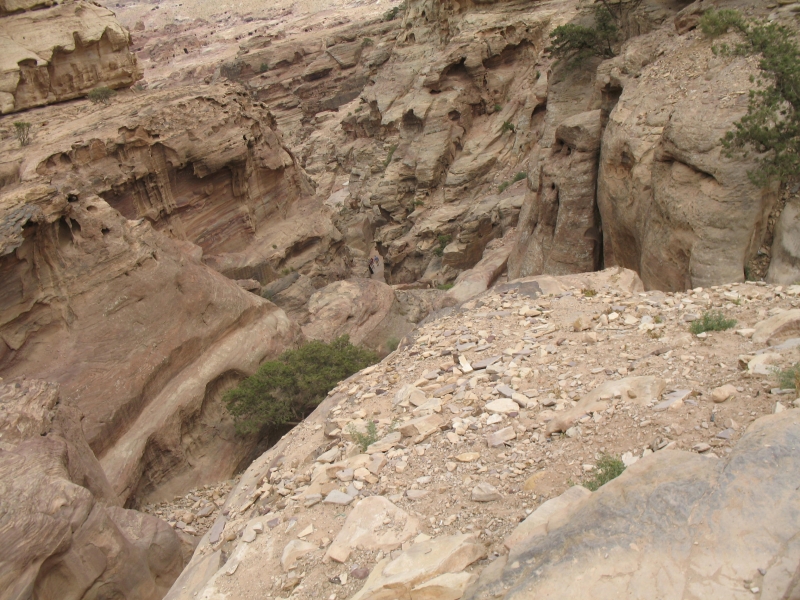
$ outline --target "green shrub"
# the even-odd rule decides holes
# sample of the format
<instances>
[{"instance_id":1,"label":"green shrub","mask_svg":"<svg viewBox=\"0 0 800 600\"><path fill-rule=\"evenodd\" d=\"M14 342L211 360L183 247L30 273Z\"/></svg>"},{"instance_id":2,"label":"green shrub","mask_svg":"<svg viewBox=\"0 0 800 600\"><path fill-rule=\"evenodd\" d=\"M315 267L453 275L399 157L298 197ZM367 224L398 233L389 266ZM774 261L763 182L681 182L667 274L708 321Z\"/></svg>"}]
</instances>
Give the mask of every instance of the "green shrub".
<instances>
[{"instance_id":1,"label":"green shrub","mask_svg":"<svg viewBox=\"0 0 800 600\"><path fill-rule=\"evenodd\" d=\"M397 348L399 346L400 340L396 336L392 336L387 339L386 344L387 347L390 352L394 352Z\"/></svg>"},{"instance_id":2,"label":"green shrub","mask_svg":"<svg viewBox=\"0 0 800 600\"><path fill-rule=\"evenodd\" d=\"M310 413L338 382L377 361L377 356L371 351L352 345L347 336L342 336L329 344L319 341L311 341L297 349L284 352L278 359L263 363L255 374L243 380L237 387L230 390L223 397L228 410L235 420L237 432L246 433L258 431L264 428L276 428L299 421Z\"/></svg>"},{"instance_id":3,"label":"green shrub","mask_svg":"<svg viewBox=\"0 0 800 600\"><path fill-rule=\"evenodd\" d=\"M708 331L723 331L731 328L735 326L737 322L735 319L727 319L721 311L712 311L703 313L702 318L691 323L690 328L691 333L696 335Z\"/></svg>"},{"instance_id":4,"label":"green shrub","mask_svg":"<svg viewBox=\"0 0 800 600\"><path fill-rule=\"evenodd\" d=\"M495 104L494 106L494 110L495 112L499 112L502 110L502 106L499 104Z\"/></svg>"},{"instance_id":5,"label":"green shrub","mask_svg":"<svg viewBox=\"0 0 800 600\"><path fill-rule=\"evenodd\" d=\"M392 21L398 17L401 11L405 11L406 5L405 1L399 5L394 7L393 7L385 12L383 16L383 21Z\"/></svg>"},{"instance_id":6,"label":"green shrub","mask_svg":"<svg viewBox=\"0 0 800 600\"><path fill-rule=\"evenodd\" d=\"M527 172L523 172L521 171L516 173L512 180L512 184L522 180L527 178Z\"/></svg>"},{"instance_id":7,"label":"green shrub","mask_svg":"<svg viewBox=\"0 0 800 600\"><path fill-rule=\"evenodd\" d=\"M434 255L442 257L445 248L452 240L452 236L448 234L443 234L438 236L439 246L434 249Z\"/></svg>"},{"instance_id":8,"label":"green shrub","mask_svg":"<svg viewBox=\"0 0 800 600\"><path fill-rule=\"evenodd\" d=\"M361 449L362 453L366 452L369 446L378 440L377 428L376 423L372 420L370 420L367 425L367 429L366 433L359 432L352 424L348 426L348 432L352 437L354 441Z\"/></svg>"},{"instance_id":9,"label":"green shrub","mask_svg":"<svg viewBox=\"0 0 800 600\"><path fill-rule=\"evenodd\" d=\"M383 164L383 168L386 169L391 162L394 154L397 148L397 145L392 145L389 150L388 154Z\"/></svg>"},{"instance_id":10,"label":"green shrub","mask_svg":"<svg viewBox=\"0 0 800 600\"><path fill-rule=\"evenodd\" d=\"M556 27L550 35L551 45L547 49L555 59L569 59L568 66L573 67L578 66L587 59L594 56L609 58L616 56L612 45L619 39L619 31L615 21L615 17L604 4L596 4L594 10L594 27L588 27L576 24L568 24Z\"/></svg>"},{"instance_id":11,"label":"green shrub","mask_svg":"<svg viewBox=\"0 0 800 600\"><path fill-rule=\"evenodd\" d=\"M267 63L261 63L259 68L259 72L262 73L264 73L268 71L269 69L269 67Z\"/></svg>"},{"instance_id":12,"label":"green shrub","mask_svg":"<svg viewBox=\"0 0 800 600\"><path fill-rule=\"evenodd\" d=\"M448 283L446 283L437 285L437 289L442 290L449 290L453 288L455 284L452 282Z\"/></svg>"},{"instance_id":13,"label":"green shrub","mask_svg":"<svg viewBox=\"0 0 800 600\"><path fill-rule=\"evenodd\" d=\"M515 127L512 123L508 121L504 121L501 127L500 131L501 135L508 131L512 132L513 134L515 131Z\"/></svg>"},{"instance_id":14,"label":"green shrub","mask_svg":"<svg viewBox=\"0 0 800 600\"><path fill-rule=\"evenodd\" d=\"M625 468L625 466L621 459L612 456L607 454L603 454L598 461L594 473L593 477L583 482L583 486L592 491L595 491L605 484L622 474Z\"/></svg>"},{"instance_id":15,"label":"green shrub","mask_svg":"<svg viewBox=\"0 0 800 600\"><path fill-rule=\"evenodd\" d=\"M786 182L800 180L800 47L794 30L782 24L763 21L749 21L733 10L708 10L701 19L700 28L707 36L716 37L732 30L737 33L741 42L732 47L724 43L713 48L716 54L744 56L759 55L760 77L750 79L754 85L749 91L748 113L721 139L727 156L748 155L750 150L759 154L757 169L748 173L755 185L764 185L775 180Z\"/></svg>"},{"instance_id":16,"label":"green shrub","mask_svg":"<svg viewBox=\"0 0 800 600\"><path fill-rule=\"evenodd\" d=\"M794 389L800 392L800 363L795 363L794 365L785 369L776 371L778 381L780 389Z\"/></svg>"},{"instance_id":17,"label":"green shrub","mask_svg":"<svg viewBox=\"0 0 800 600\"><path fill-rule=\"evenodd\" d=\"M18 121L14 123L15 135L19 142L21 146L27 146L30 142L30 131L32 126L30 122Z\"/></svg>"},{"instance_id":18,"label":"green shrub","mask_svg":"<svg viewBox=\"0 0 800 600\"><path fill-rule=\"evenodd\" d=\"M582 289L582 295L586 297L593 297L597 294L596 290L589 288L586 288Z\"/></svg>"},{"instance_id":19,"label":"green shrub","mask_svg":"<svg viewBox=\"0 0 800 600\"><path fill-rule=\"evenodd\" d=\"M498 193L502 193L510 186L510 182L509 181L505 181L498 186Z\"/></svg>"},{"instance_id":20,"label":"green shrub","mask_svg":"<svg viewBox=\"0 0 800 600\"><path fill-rule=\"evenodd\" d=\"M108 105L112 97L115 93L112 89L102 86L104 87L98 87L90 91L87 96L90 101L95 104L99 104Z\"/></svg>"}]
</instances>

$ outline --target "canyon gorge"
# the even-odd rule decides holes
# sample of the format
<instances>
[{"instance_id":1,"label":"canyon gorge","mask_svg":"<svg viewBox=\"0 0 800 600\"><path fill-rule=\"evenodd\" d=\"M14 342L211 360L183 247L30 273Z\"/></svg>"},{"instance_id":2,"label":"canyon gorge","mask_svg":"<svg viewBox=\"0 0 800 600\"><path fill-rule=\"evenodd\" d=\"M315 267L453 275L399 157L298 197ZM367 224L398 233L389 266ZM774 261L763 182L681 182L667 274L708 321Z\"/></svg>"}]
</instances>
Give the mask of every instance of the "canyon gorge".
<instances>
[{"instance_id":1,"label":"canyon gorge","mask_svg":"<svg viewBox=\"0 0 800 600\"><path fill-rule=\"evenodd\" d=\"M551 35L560 25L592 25L595 3L585 0L236 1L0 0L0 530L8 541L0 553L0 599L323 598L388 599L526 598L568 589L570 597L693 598L796 598L798 592L796 445L800 432L793 395L774 384L774 369L797 368L800 331L800 190L797 181L754 183L759 154L727 153L720 139L745 115L760 67L754 56L721 53L697 27L703 14L722 7L799 30L800 4L793 0L620 0L608 3L619 35L609 56L590 56L577 66L552 54ZM342 335L378 353L382 361L341 383L301 426L269 436L238 433L222 396L265 362L310 340L332 341ZM593 472L601 454L629 455L623 476L597 491L572 486ZM712 308L735 315L738 330L698 337L687 328ZM378 426L377 438L358 449L370 421ZM371 537L357 528L360 519L383 533ZM749 486L757 487L739 506L734 498Z\"/></svg>"}]
</instances>

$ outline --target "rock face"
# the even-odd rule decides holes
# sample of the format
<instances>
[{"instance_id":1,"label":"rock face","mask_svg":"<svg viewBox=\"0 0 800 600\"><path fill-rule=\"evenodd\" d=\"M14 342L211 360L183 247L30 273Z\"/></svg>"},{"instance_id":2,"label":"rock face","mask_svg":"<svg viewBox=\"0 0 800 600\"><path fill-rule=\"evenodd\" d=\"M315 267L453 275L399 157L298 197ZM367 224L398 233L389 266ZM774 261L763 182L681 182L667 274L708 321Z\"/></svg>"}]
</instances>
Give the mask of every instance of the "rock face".
<instances>
[{"instance_id":1,"label":"rock face","mask_svg":"<svg viewBox=\"0 0 800 600\"><path fill-rule=\"evenodd\" d=\"M112 12L96 4L82 0L61 0L50 2L6 2L0 9L0 113L4 114L83 96L96 87L120 88L129 86L142 77L135 56L129 51L130 35L116 20Z\"/></svg>"},{"instance_id":2,"label":"rock face","mask_svg":"<svg viewBox=\"0 0 800 600\"><path fill-rule=\"evenodd\" d=\"M727 458L719 460L680 452L661 452L640 461L586 500L559 527L550 529L546 536L535 536L512 547L502 574L485 580L464 595L465 600L517 599L546 596L579 596L589 598L749 598L760 591L761 598L790 598L800 594L796 574L800 551L793 542L798 515L794 494L799 482L797 445L800 441L800 410L790 414L765 417L753 425Z\"/></svg>"},{"instance_id":3,"label":"rock face","mask_svg":"<svg viewBox=\"0 0 800 600\"><path fill-rule=\"evenodd\" d=\"M119 499L130 503L158 488L170 482L176 491L199 480L214 481L228 477L253 446L235 439L232 423L219 402L221 393L243 376L252 372L263 358L276 355L294 341L299 332L278 308L201 264L198 247L173 240L153 230L147 222L127 220L96 195L66 195L44 185L4 188L0 221L0 270L3 282L0 303L0 370L5 378L33 374L59 383L65 400L72 401L84 415L83 430Z\"/></svg>"},{"instance_id":4,"label":"rock face","mask_svg":"<svg viewBox=\"0 0 800 600\"><path fill-rule=\"evenodd\" d=\"M146 600L160 600L180 573L186 561L179 536L162 520L116 506L116 496L81 431L80 412L59 396L58 385L38 380L28 379L0 383L0 530L4 535L0 551L0 594L1 598L96 598L100 595Z\"/></svg>"},{"instance_id":5,"label":"rock face","mask_svg":"<svg viewBox=\"0 0 800 600\"><path fill-rule=\"evenodd\" d=\"M711 50L711 42L694 31L679 37L660 31L632 40L626 51L604 68L606 87L621 90L619 101L611 113L603 138L598 185L598 204L603 224L603 246L605 265L621 265L638 271L647 288L673 290L743 280L745 265L755 256L765 236L767 219L777 197L776 190L755 188L746 175L755 166L751 159L729 159L723 156L719 140L746 111L747 98L738 92L751 86L748 79L752 72L745 60L715 57Z\"/></svg>"},{"instance_id":6,"label":"rock face","mask_svg":"<svg viewBox=\"0 0 800 600\"><path fill-rule=\"evenodd\" d=\"M386 348L387 340L394 338L398 341L413 328L414 324L401 315L401 307L392 288L387 284L371 279L351 279L333 283L314 293L308 302L309 322L303 326L303 334L309 339L322 340L328 342L342 335L349 335L352 343L378 349Z\"/></svg>"}]
</instances>

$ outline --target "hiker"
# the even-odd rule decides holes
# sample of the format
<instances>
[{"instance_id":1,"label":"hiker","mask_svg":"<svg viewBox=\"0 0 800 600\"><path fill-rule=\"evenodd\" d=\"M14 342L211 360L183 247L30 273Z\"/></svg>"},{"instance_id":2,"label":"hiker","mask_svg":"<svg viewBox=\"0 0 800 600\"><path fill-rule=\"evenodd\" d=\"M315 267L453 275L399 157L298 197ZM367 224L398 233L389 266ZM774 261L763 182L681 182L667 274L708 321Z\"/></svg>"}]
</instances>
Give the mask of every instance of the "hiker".
<instances>
[{"instance_id":1,"label":"hiker","mask_svg":"<svg viewBox=\"0 0 800 600\"><path fill-rule=\"evenodd\" d=\"M373 265L374 261L374 257L371 257L368 263L368 267L371 275L374 274L374 269Z\"/></svg>"}]
</instances>

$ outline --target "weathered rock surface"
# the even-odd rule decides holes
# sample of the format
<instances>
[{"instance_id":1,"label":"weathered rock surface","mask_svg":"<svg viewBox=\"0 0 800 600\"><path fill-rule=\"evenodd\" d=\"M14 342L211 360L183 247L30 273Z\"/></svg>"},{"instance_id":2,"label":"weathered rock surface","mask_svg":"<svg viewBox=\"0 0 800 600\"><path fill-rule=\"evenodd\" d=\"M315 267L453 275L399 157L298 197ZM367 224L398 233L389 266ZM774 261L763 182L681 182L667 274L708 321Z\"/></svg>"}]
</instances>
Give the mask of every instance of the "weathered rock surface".
<instances>
[{"instance_id":1,"label":"weathered rock surface","mask_svg":"<svg viewBox=\"0 0 800 600\"><path fill-rule=\"evenodd\" d=\"M659 452L629 467L622 475L590 496L558 527L515 546L501 574L493 581L484 581L464 595L465 599L483 600L578 595L589 598L751 598L754 593L773 599L793 597L799 592L796 572L800 551L795 542L798 510L794 497L799 484L800 455L795 451L800 440L800 410L760 419L752 425L728 457L719 460L680 452Z\"/></svg>"},{"instance_id":2,"label":"weathered rock surface","mask_svg":"<svg viewBox=\"0 0 800 600\"><path fill-rule=\"evenodd\" d=\"M387 341L393 338L398 341L415 326L401 314L400 306L393 289L387 284L371 279L350 279L333 283L318 291L308 301L309 322L303 326L303 334L309 339L322 340L328 342L342 335L349 335L352 343L364 345L375 349L386 348Z\"/></svg>"},{"instance_id":3,"label":"weathered rock surface","mask_svg":"<svg viewBox=\"0 0 800 600\"><path fill-rule=\"evenodd\" d=\"M106 595L145 600L160 600L180 573L188 557L177 534L161 519L116 506L116 496L83 435L80 412L59 395L58 385L34 379L0 382L0 529L3 539L0 555L0 598L85 599Z\"/></svg>"},{"instance_id":4,"label":"weathered rock surface","mask_svg":"<svg viewBox=\"0 0 800 600\"><path fill-rule=\"evenodd\" d=\"M603 249L605 265L621 265L639 272L647 288L674 290L744 280L744 267L757 253L765 236L767 218L777 198L776 190L755 188L746 175L754 166L753 159L726 159L719 140L746 111L748 99L739 91L749 89L750 67L744 59L722 58L711 53L711 42L696 31L677 37L661 30L630 41L626 51L604 67L605 87L621 93L603 135L598 184L598 205L603 224Z\"/></svg>"},{"instance_id":5,"label":"weathered rock surface","mask_svg":"<svg viewBox=\"0 0 800 600\"><path fill-rule=\"evenodd\" d=\"M130 34L116 20L112 12L96 4L82 0L61 0L52 2L9 2L0 13L0 115L83 96L96 87L120 88L129 86L142 77L135 57L130 51Z\"/></svg>"},{"instance_id":6,"label":"weathered rock surface","mask_svg":"<svg viewBox=\"0 0 800 600\"><path fill-rule=\"evenodd\" d=\"M153 230L147 222L127 220L100 198L92 195L71 196L44 185L4 188L0 216L0 269L3 281L0 304L0 373L7 377L35 374L61 384L62 395L84 414L83 429L120 501L131 503L161 487L169 495L201 482L228 478L255 441L243 443L234 436L233 425L220 403L221 394L268 356L274 356L292 343L300 332L279 309L202 264L198 247L171 239Z\"/></svg>"}]
</instances>

